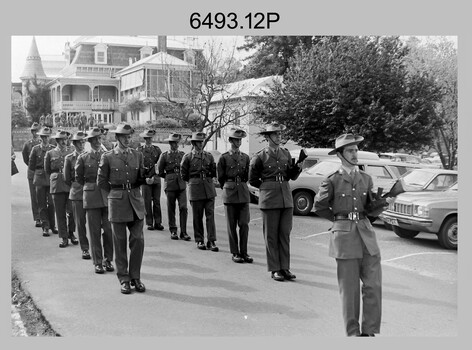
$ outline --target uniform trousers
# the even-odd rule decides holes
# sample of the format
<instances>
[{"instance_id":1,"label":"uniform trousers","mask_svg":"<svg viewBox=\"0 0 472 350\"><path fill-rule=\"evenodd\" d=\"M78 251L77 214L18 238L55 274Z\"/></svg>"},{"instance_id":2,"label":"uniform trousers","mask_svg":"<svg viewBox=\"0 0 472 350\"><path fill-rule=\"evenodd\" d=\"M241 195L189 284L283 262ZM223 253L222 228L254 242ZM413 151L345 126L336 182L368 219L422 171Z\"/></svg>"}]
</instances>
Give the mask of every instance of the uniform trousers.
<instances>
[{"instance_id":1,"label":"uniform trousers","mask_svg":"<svg viewBox=\"0 0 472 350\"><path fill-rule=\"evenodd\" d=\"M359 259L336 259L337 263L337 275L339 288L342 304L342 310L346 333L349 336L355 336L361 333L372 334L379 333L381 320L381 303L382 299L381 274L381 260L380 255L371 256L363 242L363 257ZM361 331L359 326L360 304L360 281L362 281L362 326Z\"/></svg>"},{"instance_id":2,"label":"uniform trousers","mask_svg":"<svg viewBox=\"0 0 472 350\"><path fill-rule=\"evenodd\" d=\"M67 220L66 207L68 199L69 193L67 192L60 192L58 193L53 193L52 196L53 201L55 210L57 224L57 228L59 233L59 238L69 238L69 233L67 229Z\"/></svg>"},{"instance_id":3,"label":"uniform trousers","mask_svg":"<svg viewBox=\"0 0 472 350\"><path fill-rule=\"evenodd\" d=\"M143 232L144 220L135 219L134 221L126 222L111 222L115 252L115 260L118 278L121 283L128 282L132 279L140 279L140 274L144 250L144 237ZM129 232L129 246L130 252L128 265L127 244L128 242L126 229L128 228Z\"/></svg>"},{"instance_id":4,"label":"uniform trousers","mask_svg":"<svg viewBox=\"0 0 472 350\"><path fill-rule=\"evenodd\" d=\"M263 224L263 231L266 247L266 254L268 271L273 271L286 270L290 269L290 233L292 228L293 212L293 208L282 208L278 209L261 209Z\"/></svg>"},{"instance_id":5,"label":"uniform trousers","mask_svg":"<svg viewBox=\"0 0 472 350\"><path fill-rule=\"evenodd\" d=\"M186 191L185 189L178 191L166 191L167 202L168 220L169 228L170 232L177 232L176 217L176 201L178 201L179 213L179 219L181 234L186 233L187 231L187 224L188 212Z\"/></svg>"},{"instance_id":6,"label":"uniform trousers","mask_svg":"<svg viewBox=\"0 0 472 350\"><path fill-rule=\"evenodd\" d=\"M70 199L67 199L66 208L67 228L68 232L70 235L74 233L75 231L75 223L73 211L72 204Z\"/></svg>"},{"instance_id":7,"label":"uniform trousers","mask_svg":"<svg viewBox=\"0 0 472 350\"><path fill-rule=\"evenodd\" d=\"M161 191L161 184L160 183L156 184L151 184L153 185L144 184L141 186L142 194L145 206L145 218L147 226L152 226L157 225L162 223L162 218L160 201Z\"/></svg>"},{"instance_id":8,"label":"uniform trousers","mask_svg":"<svg viewBox=\"0 0 472 350\"><path fill-rule=\"evenodd\" d=\"M82 251L87 251L90 249L89 242L87 237L86 222L86 213L83 207L83 200L70 200L73 209L74 219L76 226L78 234L78 238L80 246Z\"/></svg>"},{"instance_id":9,"label":"uniform trousers","mask_svg":"<svg viewBox=\"0 0 472 350\"><path fill-rule=\"evenodd\" d=\"M235 254L247 255L247 248L249 225L250 218L249 203L237 203L233 204L225 203L225 212L227 220L227 230L229 239L230 253ZM237 227L239 227L239 245L238 242L238 236Z\"/></svg>"},{"instance_id":10,"label":"uniform trousers","mask_svg":"<svg viewBox=\"0 0 472 350\"><path fill-rule=\"evenodd\" d=\"M42 222L42 229L55 229L56 225L55 220L55 210L54 206L53 199L50 193L50 186L35 186L39 212L40 218Z\"/></svg>"},{"instance_id":11,"label":"uniform trousers","mask_svg":"<svg viewBox=\"0 0 472 350\"><path fill-rule=\"evenodd\" d=\"M28 182L30 195L30 199L33 217L35 221L40 219L39 211L36 193L36 187L33 183L33 174L35 173L28 169ZM31 171L31 176L30 174Z\"/></svg>"},{"instance_id":12,"label":"uniform trousers","mask_svg":"<svg viewBox=\"0 0 472 350\"><path fill-rule=\"evenodd\" d=\"M102 207L100 208L90 208L85 209L86 213L86 218L88 229L90 233L91 253L94 265L102 264L104 260L113 261L113 254L114 250L111 226L108 217L108 207ZM103 240L103 246L102 243L102 238Z\"/></svg>"},{"instance_id":13,"label":"uniform trousers","mask_svg":"<svg viewBox=\"0 0 472 350\"><path fill-rule=\"evenodd\" d=\"M195 242L204 242L204 235L203 216L206 215L207 241L216 241L216 228L214 216L214 205L215 201L214 198L209 199L192 201L190 201L192 206L193 216L193 226L194 232Z\"/></svg>"}]
</instances>

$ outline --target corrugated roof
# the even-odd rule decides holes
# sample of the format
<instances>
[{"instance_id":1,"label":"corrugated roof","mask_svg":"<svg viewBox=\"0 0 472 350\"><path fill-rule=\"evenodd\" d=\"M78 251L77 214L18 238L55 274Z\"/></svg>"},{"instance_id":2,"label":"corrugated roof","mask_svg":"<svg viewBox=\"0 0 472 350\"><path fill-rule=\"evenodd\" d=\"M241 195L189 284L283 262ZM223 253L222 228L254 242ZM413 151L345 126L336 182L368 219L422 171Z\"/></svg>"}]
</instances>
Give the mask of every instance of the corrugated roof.
<instances>
[{"instance_id":1,"label":"corrugated roof","mask_svg":"<svg viewBox=\"0 0 472 350\"><path fill-rule=\"evenodd\" d=\"M168 54L164 52L159 52L150 56L149 56L137 61L121 70L116 73L116 75L120 75L127 72L135 70L135 68L140 67L144 65L148 66L151 65L157 65L170 66L177 67L175 66L188 67L189 69L194 66L174 56Z\"/></svg>"},{"instance_id":2,"label":"corrugated roof","mask_svg":"<svg viewBox=\"0 0 472 350\"><path fill-rule=\"evenodd\" d=\"M282 82L282 76L275 75L266 77L258 78L253 78L240 81L228 84L224 87L224 91L216 94L212 97L212 102L216 102L220 101L224 99L235 99L244 97L257 96L261 96L265 92L270 90L273 85L275 81Z\"/></svg>"}]
</instances>

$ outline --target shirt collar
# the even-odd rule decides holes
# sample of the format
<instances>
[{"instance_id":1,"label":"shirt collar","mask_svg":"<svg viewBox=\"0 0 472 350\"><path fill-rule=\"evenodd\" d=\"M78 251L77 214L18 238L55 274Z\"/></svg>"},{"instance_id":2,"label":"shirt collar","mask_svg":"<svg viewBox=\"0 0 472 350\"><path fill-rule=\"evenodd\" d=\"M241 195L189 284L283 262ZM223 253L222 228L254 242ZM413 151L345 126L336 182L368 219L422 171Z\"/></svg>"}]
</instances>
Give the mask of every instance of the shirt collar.
<instances>
[{"instance_id":1,"label":"shirt collar","mask_svg":"<svg viewBox=\"0 0 472 350\"><path fill-rule=\"evenodd\" d=\"M351 175L351 171L358 172L359 172L359 167L357 165L353 168L352 169L347 167L348 166L342 165L341 164L342 169L349 175Z\"/></svg>"}]
</instances>

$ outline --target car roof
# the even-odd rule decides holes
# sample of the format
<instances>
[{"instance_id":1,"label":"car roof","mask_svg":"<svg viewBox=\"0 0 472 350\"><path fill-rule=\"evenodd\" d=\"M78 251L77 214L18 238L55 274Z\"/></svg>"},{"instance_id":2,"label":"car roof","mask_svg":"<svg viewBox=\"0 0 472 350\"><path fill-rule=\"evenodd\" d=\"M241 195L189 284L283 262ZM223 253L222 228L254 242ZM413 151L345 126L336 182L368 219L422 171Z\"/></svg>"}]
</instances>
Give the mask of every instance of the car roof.
<instances>
[{"instance_id":1,"label":"car roof","mask_svg":"<svg viewBox=\"0 0 472 350\"><path fill-rule=\"evenodd\" d=\"M329 155L328 153L334 149L332 148L304 148L304 149L309 157L312 156L332 157L336 157L336 155ZM378 155L374 152L358 150L358 157L364 159L373 159L377 160L380 159ZM290 151L291 155L295 157L298 157L300 151L299 149L295 149Z\"/></svg>"},{"instance_id":2,"label":"car roof","mask_svg":"<svg viewBox=\"0 0 472 350\"><path fill-rule=\"evenodd\" d=\"M414 168L416 169L412 169L412 171L420 171L432 173L437 174L437 173L450 174L458 174L458 171L456 170L445 169L433 168Z\"/></svg>"}]
</instances>

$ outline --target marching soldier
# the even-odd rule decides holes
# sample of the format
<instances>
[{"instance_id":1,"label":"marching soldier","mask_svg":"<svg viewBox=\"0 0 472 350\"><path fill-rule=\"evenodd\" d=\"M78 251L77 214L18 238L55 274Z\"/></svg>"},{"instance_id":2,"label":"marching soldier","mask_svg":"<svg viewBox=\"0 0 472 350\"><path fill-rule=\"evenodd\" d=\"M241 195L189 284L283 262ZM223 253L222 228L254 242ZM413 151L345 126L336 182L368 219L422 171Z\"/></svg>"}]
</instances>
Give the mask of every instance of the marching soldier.
<instances>
[{"instance_id":1,"label":"marching soldier","mask_svg":"<svg viewBox=\"0 0 472 350\"><path fill-rule=\"evenodd\" d=\"M115 130L110 130L111 133L115 133L117 144L113 150L102 155L99 167L97 183L103 190L108 191L109 218L112 228L117 270L117 276L121 285L121 293L126 294L131 293L130 283L137 292L145 292L145 287L140 278L144 247L143 223L145 210L143 198L139 187L144 183L144 166L142 153L130 148L131 136L134 130L129 123L119 123ZM130 252L128 265L127 243L128 243L126 228L129 228L129 244Z\"/></svg>"},{"instance_id":2,"label":"marching soldier","mask_svg":"<svg viewBox=\"0 0 472 350\"><path fill-rule=\"evenodd\" d=\"M183 180L189 183L189 200L192 206L194 236L198 249L204 250L209 249L215 252L219 250L215 243L216 239L216 229L214 215L214 208L216 193L213 178L216 177L216 165L212 154L203 150L203 142L206 136L204 132L197 132L192 134L191 142L193 147L192 151L184 155L181 164L181 175ZM206 215L207 241L206 247L204 243L204 235L203 216Z\"/></svg>"},{"instance_id":3,"label":"marching soldier","mask_svg":"<svg viewBox=\"0 0 472 350\"><path fill-rule=\"evenodd\" d=\"M288 181L297 179L301 171L301 167L293 163L290 153L287 149L280 147L281 141L281 132L285 129L284 125L273 123L260 132L268 142L268 146L255 154L251 160L249 172L249 183L253 186L260 189L259 204L263 221L263 230L266 248L267 265L273 279L277 281L292 280L297 277L290 272L290 233L292 228L293 210L293 201L290 186Z\"/></svg>"},{"instance_id":4,"label":"marching soldier","mask_svg":"<svg viewBox=\"0 0 472 350\"><path fill-rule=\"evenodd\" d=\"M108 132L112 127L113 129L113 125L109 124L105 124L105 125L102 124L98 127L101 129L102 135L101 139L102 147L104 150L108 151L112 149L114 147L112 142L108 139Z\"/></svg>"},{"instance_id":5,"label":"marching soldier","mask_svg":"<svg viewBox=\"0 0 472 350\"><path fill-rule=\"evenodd\" d=\"M50 181L50 191L54 204L59 236L62 240L58 247L63 248L67 247L69 238L74 245L79 244L73 232L68 231L67 224L67 218L66 209L70 188L65 182L63 173L65 156L71 153L66 146L66 139L69 137L65 131L58 131L53 137L56 141L56 147L45 154L44 167L46 174Z\"/></svg>"},{"instance_id":6,"label":"marching soldier","mask_svg":"<svg viewBox=\"0 0 472 350\"><path fill-rule=\"evenodd\" d=\"M104 152L101 146L101 131L97 128L90 129L84 139L90 143L91 150L84 152L78 156L75 167L76 181L83 186L83 204L86 214L87 225L90 236L91 250L95 273L102 274L106 271L111 272L115 270L112 264L114 250L111 226L109 221L108 192L97 185L97 179L99 168L100 159Z\"/></svg>"},{"instance_id":7,"label":"marching soldier","mask_svg":"<svg viewBox=\"0 0 472 350\"><path fill-rule=\"evenodd\" d=\"M41 126L36 122L31 125L30 130L33 138L25 142L22 149L22 157L24 162L28 167L30 155L33 147L41 143L40 137L38 136L38 132ZM38 206L35 187L33 183L33 178L34 172L28 168L27 171L27 176L29 187L31 205L33 217L36 227L41 227L41 223Z\"/></svg>"},{"instance_id":8,"label":"marching soldier","mask_svg":"<svg viewBox=\"0 0 472 350\"><path fill-rule=\"evenodd\" d=\"M148 230L164 230L162 223L162 217L160 201L161 191L161 178L156 174L155 166L162 152L160 148L152 144L152 139L156 132L157 131L150 129L152 130L146 130L138 136L144 138L146 144L138 146L137 150L144 155L145 182L141 187L146 212L145 219Z\"/></svg>"},{"instance_id":9,"label":"marching soldier","mask_svg":"<svg viewBox=\"0 0 472 350\"><path fill-rule=\"evenodd\" d=\"M76 181L75 170L75 166L78 157L84 150L84 137L87 135L82 131L78 131L72 135L71 140L75 149L73 153L69 154L65 157L64 172L64 178L66 183L70 188L69 199L72 204L73 212L78 234L78 238L82 253L82 259L90 259L89 247L89 241L87 237L86 224L86 214L83 205L83 187L80 183Z\"/></svg>"},{"instance_id":10,"label":"marching soldier","mask_svg":"<svg viewBox=\"0 0 472 350\"><path fill-rule=\"evenodd\" d=\"M247 262L252 264L253 260L247 253L247 248L250 214L249 209L250 195L247 185L250 159L248 155L240 151L241 139L247 136L246 131L236 128L231 128L229 132L228 139L231 145L231 149L227 152L223 153L218 162L217 167L217 177L223 192L222 197L225 209L230 250L232 254L232 260L237 263ZM239 226L239 241L238 239L237 226Z\"/></svg>"},{"instance_id":11,"label":"marching soldier","mask_svg":"<svg viewBox=\"0 0 472 350\"><path fill-rule=\"evenodd\" d=\"M188 214L186 188L186 184L182 179L180 175L180 164L185 153L178 150L178 145L182 137L181 134L174 133L164 140L168 142L170 146L170 150L162 153L156 165L156 171L158 175L164 179L164 189L167 199L167 207L169 228L171 235L171 239L178 240L176 218L176 201L178 201L179 209L180 239L187 241L192 239L187 233L187 220Z\"/></svg>"},{"instance_id":12,"label":"marching soldier","mask_svg":"<svg viewBox=\"0 0 472 350\"><path fill-rule=\"evenodd\" d=\"M381 315L381 272L380 253L375 234L368 215L375 216L379 213L368 212L369 204L373 202L372 191L373 182L371 176L358 169L357 162L358 144L363 141L363 137L348 133L338 137L335 142L335 149L328 154L336 154L341 161L341 167L337 172L324 179L316 196L314 205L316 214L333 222L330 235L329 256L336 258L339 290L342 302L342 310L346 334L350 336L372 336L380 331ZM362 326L359 325L361 283L362 281Z\"/></svg>"},{"instance_id":13,"label":"marching soldier","mask_svg":"<svg viewBox=\"0 0 472 350\"><path fill-rule=\"evenodd\" d=\"M48 127L42 127L38 133L41 139L41 143L33 147L29 159L28 168L33 174L33 182L35 189L42 229L42 233L44 237L50 236L49 229L55 234L59 233L55 228L55 211L52 197L50 193L50 182L44 169L45 155L49 151L55 148L49 144L49 139L53 131Z\"/></svg>"}]
</instances>

